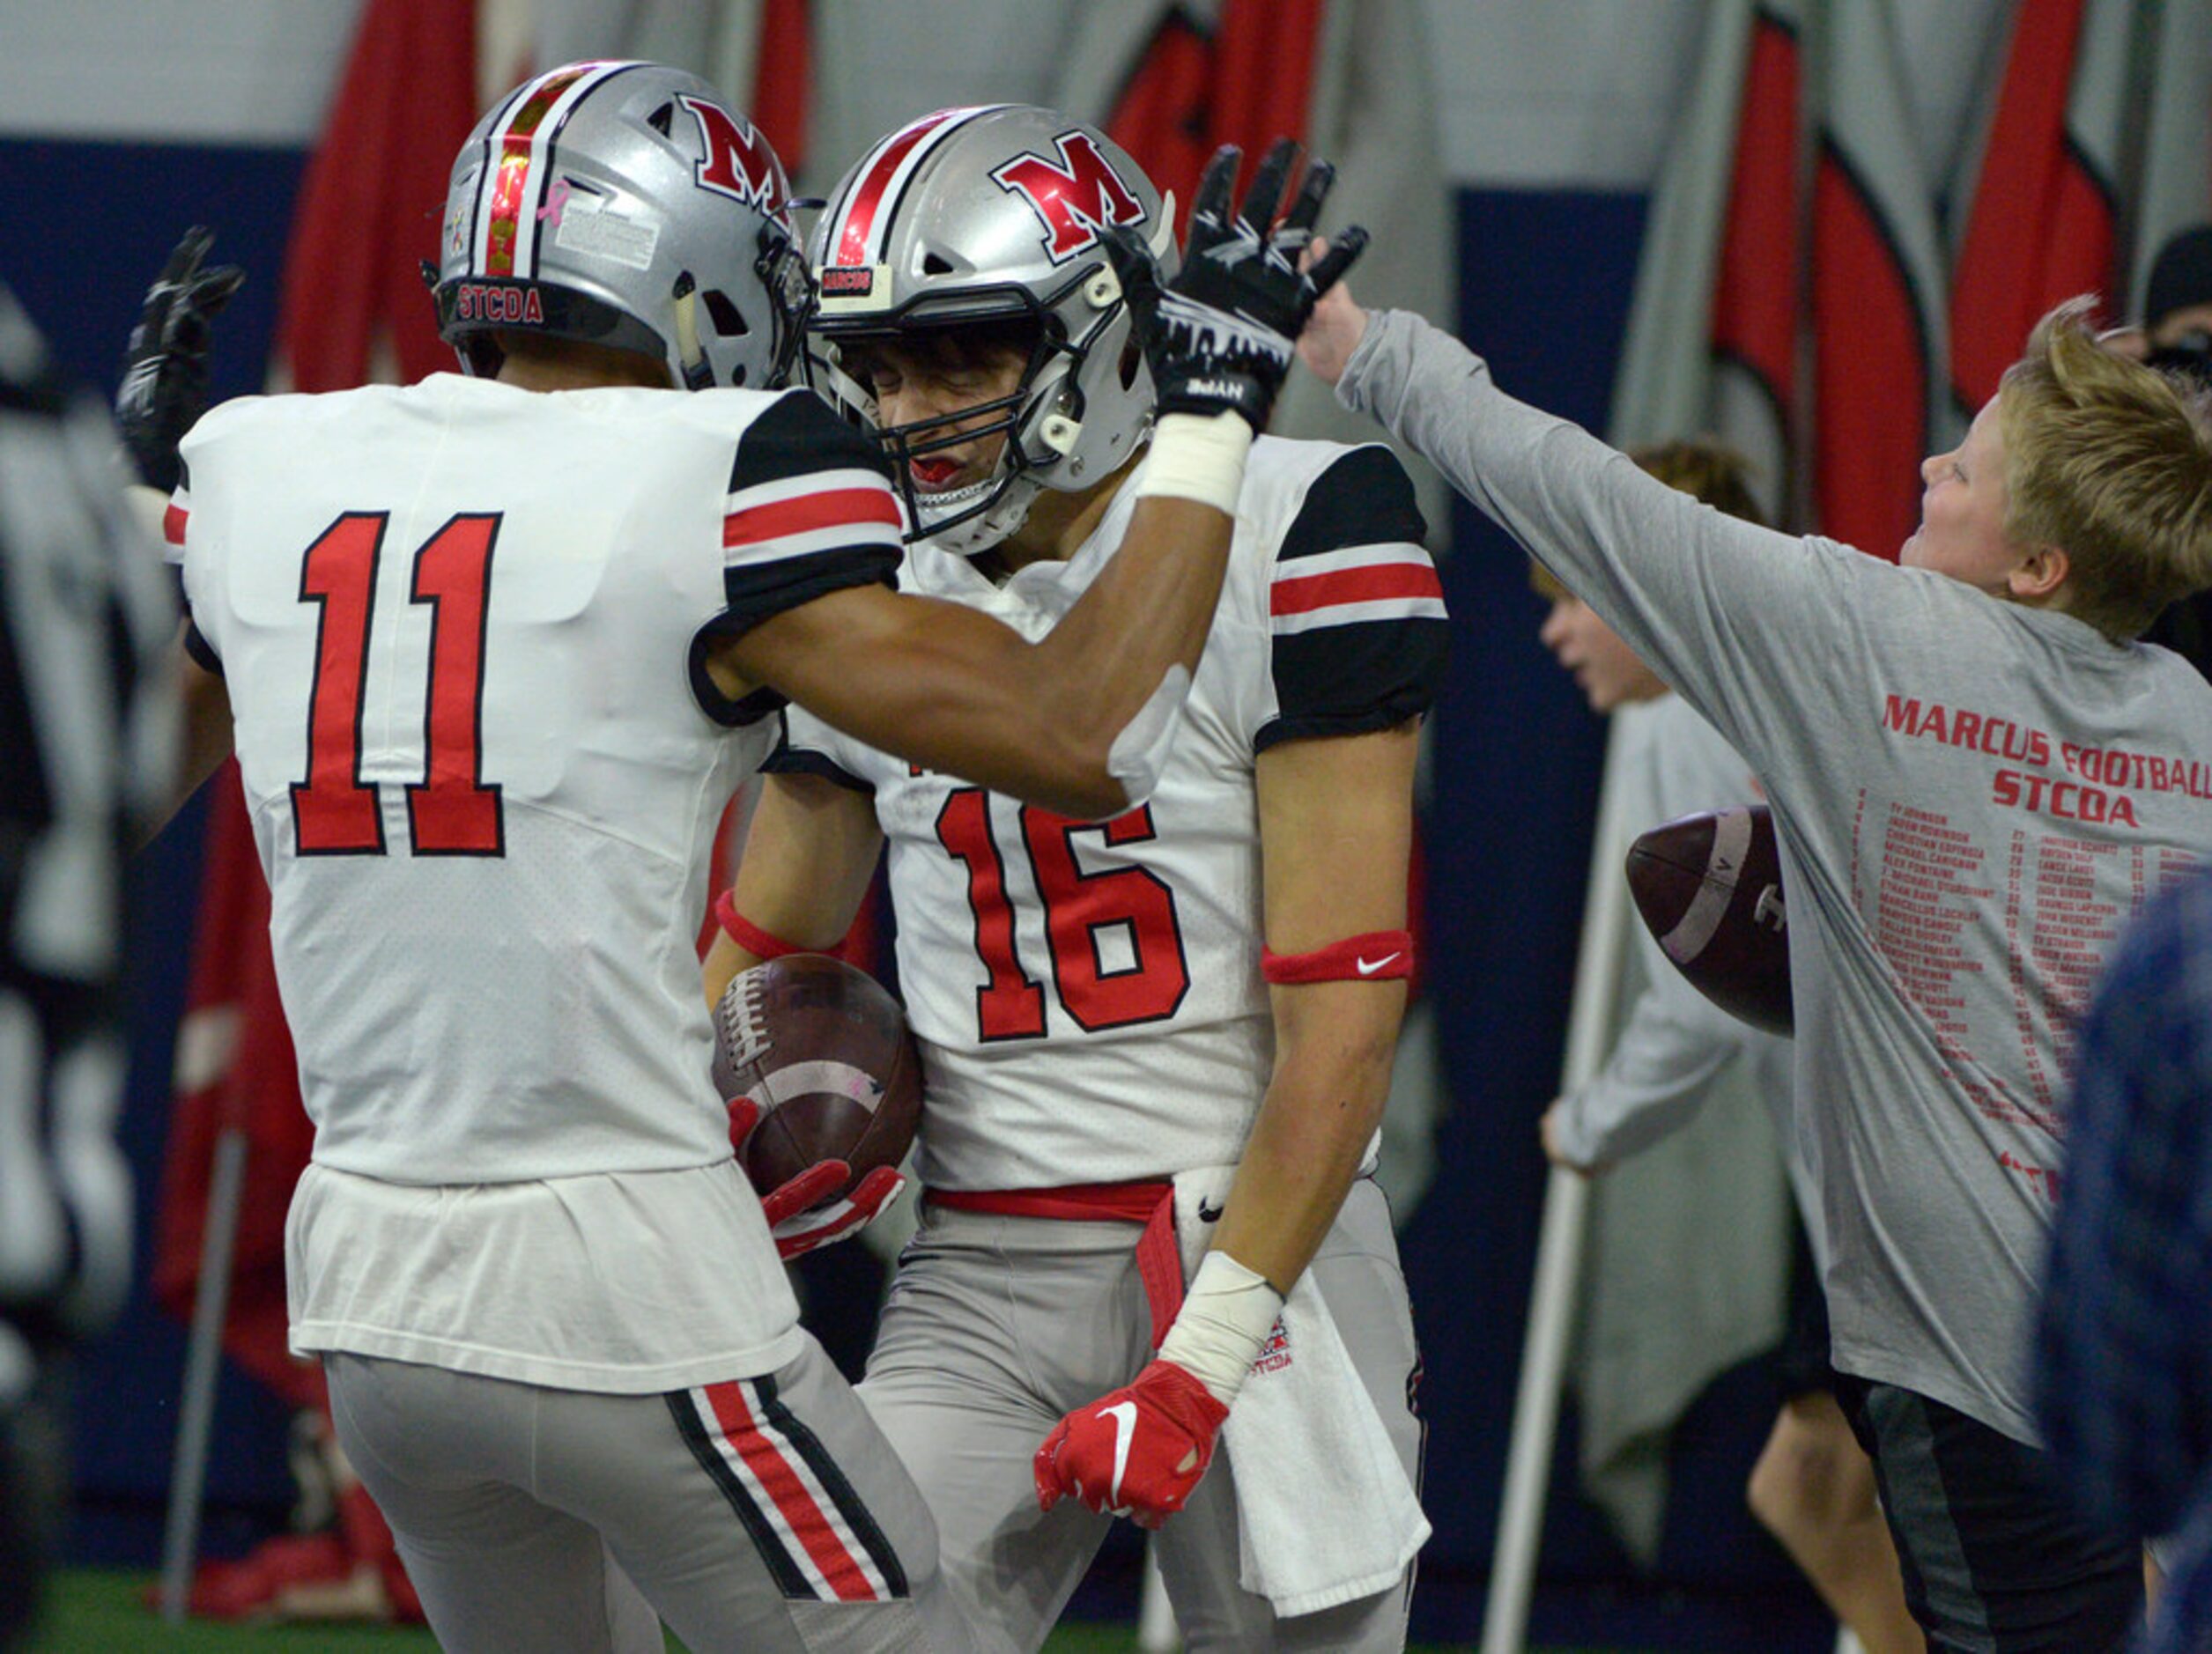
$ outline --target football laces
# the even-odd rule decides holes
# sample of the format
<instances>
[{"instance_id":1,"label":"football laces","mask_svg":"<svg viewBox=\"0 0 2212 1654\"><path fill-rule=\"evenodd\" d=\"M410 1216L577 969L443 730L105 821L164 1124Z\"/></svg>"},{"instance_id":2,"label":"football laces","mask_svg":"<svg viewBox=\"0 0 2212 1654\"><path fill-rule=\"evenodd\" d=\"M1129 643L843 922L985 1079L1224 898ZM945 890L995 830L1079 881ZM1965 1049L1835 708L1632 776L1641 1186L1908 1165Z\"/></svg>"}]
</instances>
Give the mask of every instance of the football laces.
<instances>
[{"instance_id":1,"label":"football laces","mask_svg":"<svg viewBox=\"0 0 2212 1654\"><path fill-rule=\"evenodd\" d=\"M763 1008L764 978L758 967L743 973L733 985L736 992L726 992L716 1011L717 1034L733 1067L741 1071L763 1060L773 1050L773 1039L767 1031Z\"/></svg>"}]
</instances>

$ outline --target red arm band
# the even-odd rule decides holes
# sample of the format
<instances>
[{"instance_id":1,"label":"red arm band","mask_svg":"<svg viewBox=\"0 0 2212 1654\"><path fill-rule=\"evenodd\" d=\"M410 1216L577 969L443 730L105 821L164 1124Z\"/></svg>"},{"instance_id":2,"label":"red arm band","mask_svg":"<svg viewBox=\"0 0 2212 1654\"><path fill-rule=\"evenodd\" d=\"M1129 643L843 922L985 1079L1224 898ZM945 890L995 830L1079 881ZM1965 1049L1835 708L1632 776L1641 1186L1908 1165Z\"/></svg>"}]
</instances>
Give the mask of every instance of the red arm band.
<instances>
[{"instance_id":1,"label":"red arm band","mask_svg":"<svg viewBox=\"0 0 2212 1654\"><path fill-rule=\"evenodd\" d=\"M726 889L715 899L712 910L714 919L729 939L764 962L786 956L815 951L773 935L745 919L735 908L732 891Z\"/></svg>"},{"instance_id":2,"label":"red arm band","mask_svg":"<svg viewBox=\"0 0 2212 1654\"><path fill-rule=\"evenodd\" d=\"M1344 938L1307 953L1284 956L1262 948L1262 976L1269 984L1292 984L1334 980L1387 980L1410 977L1414 965L1414 941L1409 930L1363 934Z\"/></svg>"}]
</instances>

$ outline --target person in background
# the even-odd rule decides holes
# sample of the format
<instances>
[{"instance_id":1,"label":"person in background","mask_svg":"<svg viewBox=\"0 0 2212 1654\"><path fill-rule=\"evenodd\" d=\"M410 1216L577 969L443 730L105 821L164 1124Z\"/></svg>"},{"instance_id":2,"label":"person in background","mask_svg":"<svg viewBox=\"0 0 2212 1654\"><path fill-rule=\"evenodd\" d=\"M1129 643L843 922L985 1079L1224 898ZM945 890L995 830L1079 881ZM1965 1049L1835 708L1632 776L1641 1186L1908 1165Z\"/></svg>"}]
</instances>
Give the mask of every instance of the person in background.
<instances>
[{"instance_id":1,"label":"person in background","mask_svg":"<svg viewBox=\"0 0 2212 1654\"><path fill-rule=\"evenodd\" d=\"M2145 292L2144 319L2140 325L2112 330L2101 337L2107 347L2165 372L2177 373L2203 388L2212 388L2212 224L2180 231L2166 242L2156 257ZM2212 677L2212 595L2199 593L2170 605L2145 635L2146 640L2173 648L2208 677Z\"/></svg>"},{"instance_id":2,"label":"person in background","mask_svg":"<svg viewBox=\"0 0 2212 1654\"><path fill-rule=\"evenodd\" d=\"M134 835L166 805L176 757L174 704L166 659L177 609L156 551L129 519L113 428L97 404L63 385L27 316L0 284L0 1648L17 1648L32 1630L64 1505L67 1351L110 1321L128 1289L132 1240L130 1178L113 1134L126 1065L120 1001L124 961L122 867Z\"/></svg>"},{"instance_id":3,"label":"person in background","mask_svg":"<svg viewBox=\"0 0 2212 1654\"><path fill-rule=\"evenodd\" d=\"M2068 1496L2087 1517L2122 1531L2164 1535L2165 1579L2149 1619L2151 1654L2202 1654L2212 1648L2212 868L2166 892L2131 927L2083 1023L2069 1121L2069 1161L2060 1190L2037 1326L2038 1416Z\"/></svg>"},{"instance_id":4,"label":"person in background","mask_svg":"<svg viewBox=\"0 0 2212 1654\"><path fill-rule=\"evenodd\" d=\"M1786 1397L1748 1483L1748 1504L1870 1654L1915 1654L1926 1645L1905 1606L1897 1555L1876 1502L1873 1471L1836 1399L1825 1301L1817 1276L1825 1255L1817 1192L1791 1127L1790 1044L1726 1014L1691 987L1642 926L1631 926L1643 983L1603 1067L1589 1082L1556 1101L1542 1119L1542 1146L1552 1163L1591 1177L1679 1132L1725 1086L1747 1085L1772 1116L1801 1224L1798 1250L1809 1252L1812 1269L1794 1269L1787 1338L1779 1367ZM1539 565L1532 565L1532 584L1551 604L1540 634L1598 712L1616 716L1612 740L1631 743L1620 785L1635 789L1629 819L1645 826L1760 796L1750 767L1593 611ZM1760 522L1740 454L1712 441L1687 439L1631 451L1630 457L1653 477L1737 519Z\"/></svg>"},{"instance_id":5,"label":"person in background","mask_svg":"<svg viewBox=\"0 0 2212 1654\"><path fill-rule=\"evenodd\" d=\"M2156 368L2183 373L2212 386L2212 225L2200 225L2179 232L2163 246L2155 259L2146 287L2142 321L2135 325L2108 330L2099 340L2110 349Z\"/></svg>"},{"instance_id":6,"label":"person in background","mask_svg":"<svg viewBox=\"0 0 2212 1654\"><path fill-rule=\"evenodd\" d=\"M2212 410L2174 380L2098 348L2082 299L2046 315L1958 447L1923 461L1921 520L1892 563L1817 535L1786 539L1687 501L1583 432L1500 392L1482 360L1416 315L1365 312L1343 292L1318 308L1300 351L1348 405L1372 410L1591 606L1750 763L1770 801L1789 890L1798 1132L1818 1173L1828 1238L1831 1351L1854 1430L1872 1458L1913 1613L1935 1646L1994 1651L2117 1649L2140 1620L2145 1590L2137 1545L2077 1517L2052 1489L2027 1390L2029 1333L2053 1196L2064 1173L2064 1081L2090 983L2116 947L2119 914L2212 856L2212 688L2176 655L2136 641L2168 602L2212 586Z\"/></svg>"}]
</instances>

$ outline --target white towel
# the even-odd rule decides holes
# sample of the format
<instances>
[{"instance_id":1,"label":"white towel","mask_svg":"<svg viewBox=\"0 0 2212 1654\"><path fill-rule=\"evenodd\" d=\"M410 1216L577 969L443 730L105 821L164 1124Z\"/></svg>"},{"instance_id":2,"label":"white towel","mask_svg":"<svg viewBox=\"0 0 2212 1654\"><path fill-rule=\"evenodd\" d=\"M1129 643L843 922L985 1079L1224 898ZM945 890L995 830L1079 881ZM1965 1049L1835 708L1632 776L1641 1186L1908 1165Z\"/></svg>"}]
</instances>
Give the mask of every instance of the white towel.
<instances>
[{"instance_id":1,"label":"white towel","mask_svg":"<svg viewBox=\"0 0 2212 1654\"><path fill-rule=\"evenodd\" d=\"M1239 1584L1269 1599L1280 1617L1291 1619L1374 1594L1395 1585L1432 1532L1409 1478L1309 1271L1290 1294L1272 1334L1239 1392L1223 1428L1223 1441L1233 1466L1240 1538ZM1184 1172L1174 1177L1176 1231L1187 1281L1206 1251L1235 1173L1234 1166Z\"/></svg>"}]
</instances>

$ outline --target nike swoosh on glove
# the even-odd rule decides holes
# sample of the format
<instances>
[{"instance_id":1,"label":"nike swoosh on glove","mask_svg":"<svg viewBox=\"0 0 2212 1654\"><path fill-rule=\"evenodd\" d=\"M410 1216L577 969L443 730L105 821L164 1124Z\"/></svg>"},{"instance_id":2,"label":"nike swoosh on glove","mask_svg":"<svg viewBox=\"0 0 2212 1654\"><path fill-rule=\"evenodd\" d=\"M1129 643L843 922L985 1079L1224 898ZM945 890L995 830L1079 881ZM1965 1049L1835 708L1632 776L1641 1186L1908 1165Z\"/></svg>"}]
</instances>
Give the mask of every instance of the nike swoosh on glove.
<instances>
[{"instance_id":1,"label":"nike swoosh on glove","mask_svg":"<svg viewBox=\"0 0 2212 1654\"><path fill-rule=\"evenodd\" d=\"M1095 1512L1128 1517L1144 1528L1157 1528L1182 1507L1211 1462L1217 1431L1229 1412L1196 1377L1174 1362L1154 1359L1131 1384L1069 1413L1052 1429L1035 1456L1033 1467L1039 1507L1047 1511L1063 1496L1071 1496Z\"/></svg>"}]
</instances>

